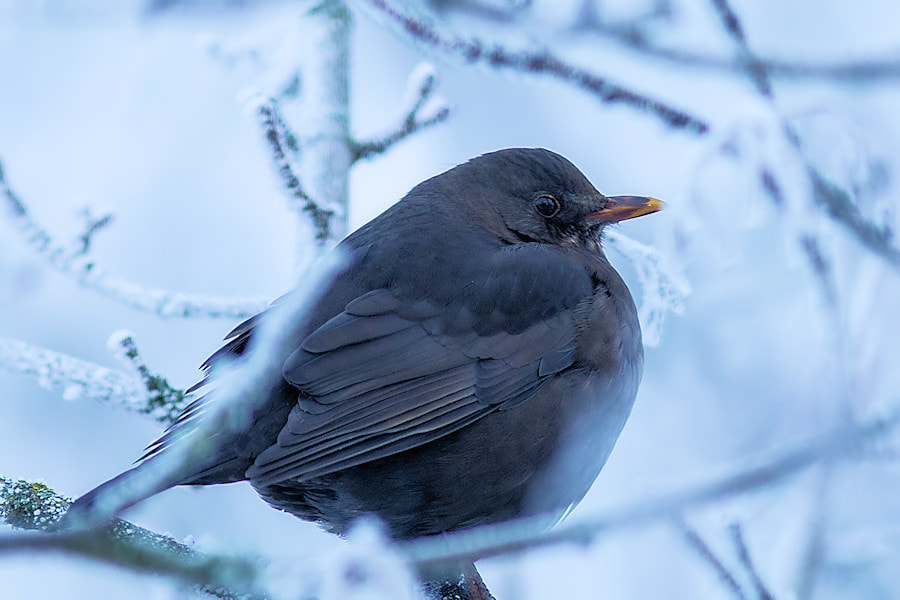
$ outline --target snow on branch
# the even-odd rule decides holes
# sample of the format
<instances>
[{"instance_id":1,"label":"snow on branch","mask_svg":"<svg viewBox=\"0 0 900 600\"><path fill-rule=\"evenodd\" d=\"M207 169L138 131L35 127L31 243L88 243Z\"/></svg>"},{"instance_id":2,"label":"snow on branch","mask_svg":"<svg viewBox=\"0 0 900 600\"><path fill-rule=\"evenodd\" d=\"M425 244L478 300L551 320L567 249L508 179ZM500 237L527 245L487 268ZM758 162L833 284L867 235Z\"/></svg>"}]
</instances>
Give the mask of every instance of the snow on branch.
<instances>
[{"instance_id":1,"label":"snow on branch","mask_svg":"<svg viewBox=\"0 0 900 600\"><path fill-rule=\"evenodd\" d=\"M290 130L279 114L278 103L274 98L258 99L256 110L274 164L286 192L295 209L308 214L314 227L316 240L319 245L325 244L331 237L331 224L335 211L331 208L323 206L311 198L305 190L289 159L289 152L297 152L300 148L296 137Z\"/></svg>"},{"instance_id":2,"label":"snow on branch","mask_svg":"<svg viewBox=\"0 0 900 600\"><path fill-rule=\"evenodd\" d=\"M48 263L59 271L75 278L81 286L92 289L129 307L153 313L161 317L204 317L242 319L253 315L265 309L268 303L262 299L234 299L197 295L143 287L105 272L95 261L89 258L87 254L93 234L109 222L109 215L96 221L89 218L86 230L80 238L82 247L74 251L55 241L51 235L32 218L25 204L11 188L5 178L3 168L0 163L0 192L11 219L31 249L46 259Z\"/></svg>"},{"instance_id":3,"label":"snow on branch","mask_svg":"<svg viewBox=\"0 0 900 600\"><path fill-rule=\"evenodd\" d=\"M642 291L639 313L644 345L652 347L658 346L661 338L667 313L680 314L683 310L683 299L692 292L690 285L678 268L668 260L658 249L641 243L617 231L609 230L604 234L613 247L632 263L636 271Z\"/></svg>"},{"instance_id":4,"label":"snow on branch","mask_svg":"<svg viewBox=\"0 0 900 600\"><path fill-rule=\"evenodd\" d=\"M111 405L123 407L130 411L145 412L148 405L148 394L138 378L127 374L91 363L57 352L8 338L0 338L0 369L18 373L35 378L39 385L47 389L62 389L64 399L71 400L89 398Z\"/></svg>"},{"instance_id":5,"label":"snow on branch","mask_svg":"<svg viewBox=\"0 0 900 600\"><path fill-rule=\"evenodd\" d=\"M421 114L423 108L432 95L437 84L437 75L433 66L427 63L421 63L411 74L407 85L408 107L405 111L405 115L399 126L392 132L379 140L355 141L351 144L354 161L370 158L383 153L407 137L417 132L443 122L449 117L451 110L443 99L436 98L434 102L435 106L426 116Z\"/></svg>"},{"instance_id":6,"label":"snow on branch","mask_svg":"<svg viewBox=\"0 0 900 600\"><path fill-rule=\"evenodd\" d=\"M0 338L0 370L6 370L34 378L40 386L49 389L62 389L65 400L90 399L138 413L145 414L164 424L170 423L184 407L186 400L184 392L171 387L164 378L151 372L140 357L130 334L115 334L109 344L119 349L124 359L135 367L138 377L91 363L57 352L8 338Z\"/></svg>"},{"instance_id":7,"label":"snow on branch","mask_svg":"<svg viewBox=\"0 0 900 600\"><path fill-rule=\"evenodd\" d=\"M368 0L368 4L401 27L405 34L433 49L461 58L470 63L482 63L494 68L550 77L578 87L605 103L618 103L625 104L656 116L669 126L700 134L708 131L708 124L702 120L658 100L639 94L585 69L568 63L546 50L536 51L512 51L500 45L486 43L475 38L466 39L441 32L433 25L415 16L398 5L386 0Z\"/></svg>"}]
</instances>

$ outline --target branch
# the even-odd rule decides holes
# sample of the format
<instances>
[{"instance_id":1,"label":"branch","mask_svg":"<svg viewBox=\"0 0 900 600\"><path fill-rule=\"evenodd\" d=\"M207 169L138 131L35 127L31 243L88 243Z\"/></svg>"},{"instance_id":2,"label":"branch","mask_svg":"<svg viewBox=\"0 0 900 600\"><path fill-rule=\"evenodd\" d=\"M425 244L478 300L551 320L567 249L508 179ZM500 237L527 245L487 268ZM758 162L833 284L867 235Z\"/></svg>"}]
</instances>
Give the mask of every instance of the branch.
<instances>
[{"instance_id":1,"label":"branch","mask_svg":"<svg viewBox=\"0 0 900 600\"><path fill-rule=\"evenodd\" d=\"M683 520L679 519L677 525L688 545L695 550L698 555L705 560L716 573L718 577L722 582L733 594L739 600L746 600L747 597L740 585L727 567L725 566L699 534L697 531L692 528Z\"/></svg>"},{"instance_id":2,"label":"branch","mask_svg":"<svg viewBox=\"0 0 900 600\"><path fill-rule=\"evenodd\" d=\"M118 331L110 337L108 344L111 348L121 350L120 358L130 364L138 374L147 392L146 405L140 408L136 412L150 415L157 421L164 424L171 424L186 407L189 396L182 390L172 387L164 377L150 371L139 352L131 333L124 331Z\"/></svg>"},{"instance_id":3,"label":"branch","mask_svg":"<svg viewBox=\"0 0 900 600\"><path fill-rule=\"evenodd\" d=\"M271 98L260 102L257 111L274 164L294 210L308 214L314 227L316 241L320 246L326 243L331 235L331 222L335 210L322 207L307 194L301 184L300 179L295 172L288 157L288 150L295 151L299 149L296 137L288 128L279 114L277 101Z\"/></svg>"},{"instance_id":4,"label":"branch","mask_svg":"<svg viewBox=\"0 0 900 600\"><path fill-rule=\"evenodd\" d=\"M411 74L407 85L408 95L412 98L410 106L406 109L404 118L399 126L391 133L379 140L373 140L362 142L352 140L351 145L354 162L362 159L366 159L382 153L412 134L445 121L449 116L451 111L449 106L442 100L438 100L438 106L430 115L423 118L420 114L421 110L434 91L437 81L437 76L432 66L427 63L421 63Z\"/></svg>"},{"instance_id":5,"label":"branch","mask_svg":"<svg viewBox=\"0 0 900 600\"><path fill-rule=\"evenodd\" d=\"M524 51L514 53L499 45L486 43L475 38L465 39L444 34L430 24L413 16L387 0L366 0L370 5L401 27L405 34L434 49L460 58L469 63L483 63L495 68L551 77L580 88L605 103L621 103L655 115L669 126L699 134L706 133L710 127L702 120L660 101L631 91L583 68L569 64L546 50L535 52Z\"/></svg>"},{"instance_id":6,"label":"branch","mask_svg":"<svg viewBox=\"0 0 900 600\"><path fill-rule=\"evenodd\" d=\"M221 598L265 598L267 594L262 593L256 584L260 569L256 561L223 556L205 555L167 536L155 533L122 520L117 520L106 528L74 532L48 533L71 504L71 500L58 494L44 484L0 477L0 520L15 528L43 532L0 536L0 555L13 553L54 551L69 555L83 557L118 566L137 573L164 574L182 583L199 587L202 592Z\"/></svg>"},{"instance_id":7,"label":"branch","mask_svg":"<svg viewBox=\"0 0 900 600\"><path fill-rule=\"evenodd\" d=\"M247 318L265 309L268 303L260 299L247 299L239 300L188 294L144 287L108 274L82 251L73 252L55 241L50 234L33 219L23 201L13 191L5 178L2 165L0 163L0 195L4 199L10 217L32 250L46 259L48 263L59 271L75 278L80 285L98 292L132 308L154 313L161 317L184 317ZM90 236L99 228L95 222L92 230L81 237L86 250L90 242Z\"/></svg>"},{"instance_id":8,"label":"branch","mask_svg":"<svg viewBox=\"0 0 900 600\"><path fill-rule=\"evenodd\" d=\"M0 338L0 369L15 372L35 378L40 386L49 389L62 389L64 399L71 400L89 398L134 412L151 413L147 391L136 377L63 354L7 338Z\"/></svg>"},{"instance_id":9,"label":"branch","mask_svg":"<svg viewBox=\"0 0 900 600\"><path fill-rule=\"evenodd\" d=\"M894 432L900 422L900 410L883 418L872 419L865 423L842 427L795 447L781 451L754 465L740 468L708 482L646 500L630 502L620 508L570 524L565 524L546 532L547 517L523 519L407 542L397 542L401 553L422 570L436 569L465 560L475 560L491 556L506 555L562 543L589 543L601 533L650 523L657 520L676 518L687 509L694 509L781 481L815 464L828 460L854 458L869 445L877 443Z\"/></svg>"},{"instance_id":10,"label":"branch","mask_svg":"<svg viewBox=\"0 0 900 600\"><path fill-rule=\"evenodd\" d=\"M575 32L591 33L612 41L646 57L681 66L698 68L729 73L754 72L765 72L771 76L799 80L824 80L839 83L875 83L900 79L900 62L894 59L881 60L876 58L865 60L828 64L791 61L743 55L736 58L724 58L658 46L649 41L647 37L634 29L607 25L594 21L579 24L574 28Z\"/></svg>"},{"instance_id":11,"label":"branch","mask_svg":"<svg viewBox=\"0 0 900 600\"><path fill-rule=\"evenodd\" d=\"M742 529L739 523L734 523L729 528L734 543L741 563L750 576L760 600L774 600L774 597L765 584L752 561L750 554L743 537Z\"/></svg>"}]
</instances>

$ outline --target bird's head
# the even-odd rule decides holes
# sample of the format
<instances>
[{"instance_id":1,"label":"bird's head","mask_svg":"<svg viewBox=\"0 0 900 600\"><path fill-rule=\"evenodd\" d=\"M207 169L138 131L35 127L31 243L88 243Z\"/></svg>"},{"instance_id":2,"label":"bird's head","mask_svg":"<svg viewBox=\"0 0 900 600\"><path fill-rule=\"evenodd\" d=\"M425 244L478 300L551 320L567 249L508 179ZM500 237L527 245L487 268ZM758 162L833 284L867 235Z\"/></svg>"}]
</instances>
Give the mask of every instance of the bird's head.
<instances>
[{"instance_id":1,"label":"bird's head","mask_svg":"<svg viewBox=\"0 0 900 600\"><path fill-rule=\"evenodd\" d=\"M654 198L637 196L603 196L569 160L553 152L538 148L512 148L482 155L457 168L459 185L470 186L471 194L456 194L473 219L508 243L525 243L534 242L560 245L596 247L603 227L609 224L655 212L665 207L662 202Z\"/></svg>"}]
</instances>

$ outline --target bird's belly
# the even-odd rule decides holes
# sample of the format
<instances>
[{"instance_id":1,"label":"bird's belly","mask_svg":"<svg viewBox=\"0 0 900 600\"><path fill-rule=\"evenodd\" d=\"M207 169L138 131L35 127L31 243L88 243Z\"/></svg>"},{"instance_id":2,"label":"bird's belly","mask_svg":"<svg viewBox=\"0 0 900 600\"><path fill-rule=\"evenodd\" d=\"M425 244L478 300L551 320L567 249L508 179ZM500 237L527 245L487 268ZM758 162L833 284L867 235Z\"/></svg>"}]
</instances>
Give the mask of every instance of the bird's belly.
<instances>
[{"instance_id":1,"label":"bird's belly","mask_svg":"<svg viewBox=\"0 0 900 600\"><path fill-rule=\"evenodd\" d=\"M433 534L512 518L547 513L553 521L583 497L605 463L629 415L637 387L637 374L619 373L616 377L573 371L556 377L532 398L507 410L498 410L456 432L425 445L320 478L294 484L288 482L258 491L271 503L302 518L319 521L330 529L342 533L356 517L374 513L383 519L396 538Z\"/></svg>"}]
</instances>

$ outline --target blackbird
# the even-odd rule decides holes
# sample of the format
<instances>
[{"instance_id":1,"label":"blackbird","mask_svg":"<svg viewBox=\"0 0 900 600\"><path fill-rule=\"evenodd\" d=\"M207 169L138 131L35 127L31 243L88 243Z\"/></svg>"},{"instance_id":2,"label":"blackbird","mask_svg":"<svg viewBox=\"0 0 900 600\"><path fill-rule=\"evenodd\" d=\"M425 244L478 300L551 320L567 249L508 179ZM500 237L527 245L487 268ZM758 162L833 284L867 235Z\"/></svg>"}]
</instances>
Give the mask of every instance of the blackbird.
<instances>
[{"instance_id":1,"label":"blackbird","mask_svg":"<svg viewBox=\"0 0 900 600\"><path fill-rule=\"evenodd\" d=\"M642 372L643 352L635 305L625 284L604 255L600 237L605 225L660 210L662 202L648 197L602 195L566 158L545 149L513 148L485 154L415 186L403 199L340 243L348 259L307 314L303 331L289 355L280 356L282 379L256 408L251 421L186 472L179 473L167 486L248 481L269 504L341 534L361 515L377 514L397 538L435 534L516 517L545 514L556 520L583 497L605 463L631 411ZM205 409L203 399L193 404L149 450L142 464L75 501L71 512L88 511L101 490L122 483L173 444ZM237 327L204 366L243 353L259 322L256 316Z\"/></svg>"}]
</instances>

